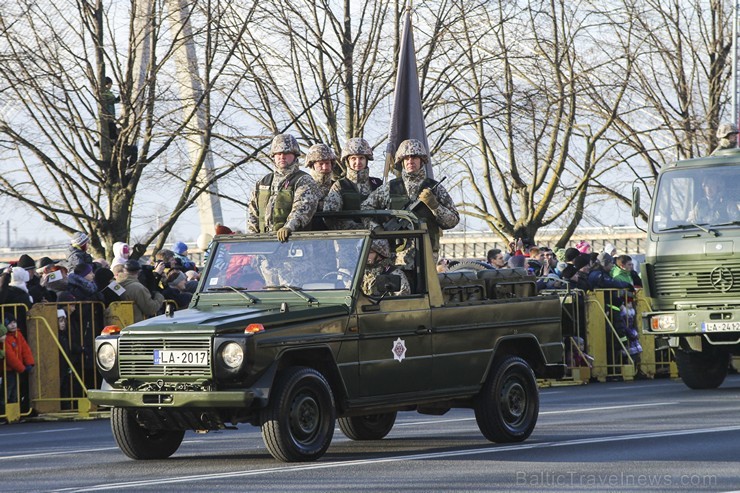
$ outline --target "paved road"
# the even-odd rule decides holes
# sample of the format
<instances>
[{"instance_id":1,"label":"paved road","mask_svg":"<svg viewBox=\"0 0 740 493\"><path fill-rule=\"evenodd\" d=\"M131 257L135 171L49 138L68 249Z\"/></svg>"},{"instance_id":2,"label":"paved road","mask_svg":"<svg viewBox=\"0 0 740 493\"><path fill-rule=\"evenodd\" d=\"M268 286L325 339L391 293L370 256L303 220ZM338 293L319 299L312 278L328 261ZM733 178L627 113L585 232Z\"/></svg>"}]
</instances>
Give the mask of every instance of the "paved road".
<instances>
[{"instance_id":1,"label":"paved road","mask_svg":"<svg viewBox=\"0 0 740 493\"><path fill-rule=\"evenodd\" d=\"M740 490L740 376L730 376L719 390L697 392L689 390L678 381L663 380L542 389L540 420L531 438L522 444L500 445L485 441L478 430L471 410L457 410L440 417L402 412L389 438L375 442L351 442L337 430L330 450L319 462L306 464L283 464L271 458L264 447L258 429L250 427L203 435L188 433L181 448L172 458L162 461L131 461L116 448L106 419L78 422L28 423L0 426L0 491L308 491L725 491Z\"/></svg>"}]
</instances>

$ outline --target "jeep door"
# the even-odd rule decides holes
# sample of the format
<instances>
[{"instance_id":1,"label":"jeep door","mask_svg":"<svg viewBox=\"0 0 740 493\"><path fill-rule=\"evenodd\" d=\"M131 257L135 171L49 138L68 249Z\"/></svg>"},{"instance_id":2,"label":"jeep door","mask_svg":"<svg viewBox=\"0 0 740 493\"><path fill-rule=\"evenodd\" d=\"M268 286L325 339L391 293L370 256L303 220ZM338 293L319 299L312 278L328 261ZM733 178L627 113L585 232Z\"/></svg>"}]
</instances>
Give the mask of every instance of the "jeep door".
<instances>
[{"instance_id":1,"label":"jeep door","mask_svg":"<svg viewBox=\"0 0 740 493\"><path fill-rule=\"evenodd\" d=\"M358 311L360 394L364 397L429 390L432 386L432 346L431 323L428 297L424 295L407 296L386 298L378 303L379 311L363 311L363 305L371 305L370 301L363 298Z\"/></svg>"}]
</instances>

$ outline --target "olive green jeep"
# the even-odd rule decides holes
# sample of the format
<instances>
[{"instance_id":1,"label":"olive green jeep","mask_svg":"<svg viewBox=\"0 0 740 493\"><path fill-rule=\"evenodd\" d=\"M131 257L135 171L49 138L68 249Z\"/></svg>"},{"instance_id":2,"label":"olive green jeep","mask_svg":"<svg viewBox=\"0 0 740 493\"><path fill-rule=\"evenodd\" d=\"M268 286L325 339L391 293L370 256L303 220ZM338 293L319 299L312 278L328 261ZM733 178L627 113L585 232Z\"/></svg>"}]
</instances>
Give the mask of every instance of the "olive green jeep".
<instances>
[{"instance_id":1,"label":"olive green jeep","mask_svg":"<svg viewBox=\"0 0 740 493\"><path fill-rule=\"evenodd\" d=\"M337 420L342 433L354 440L380 440L392 430L398 410L440 415L452 408L473 408L480 431L489 440L502 443L523 441L532 433L538 417L539 403L536 377L561 377L564 368L559 296L535 294L534 279L522 270L490 270L437 273L427 229L412 213L392 212L407 228L394 231L361 230L296 232L283 244L270 234L216 236L198 287L189 308L159 316L98 337L95 350L98 368L104 379L103 389L88 391L92 403L111 407L112 432L122 452L134 459L163 459L177 451L186 430L206 431L226 429L245 422L261 428L265 445L274 458L284 461L308 461L320 458L329 447ZM410 293L399 295L399 275L382 274L373 279L379 296L367 296L363 290L364 269L373 241L385 241L398 255L398 265L409 281Z\"/></svg>"}]
</instances>

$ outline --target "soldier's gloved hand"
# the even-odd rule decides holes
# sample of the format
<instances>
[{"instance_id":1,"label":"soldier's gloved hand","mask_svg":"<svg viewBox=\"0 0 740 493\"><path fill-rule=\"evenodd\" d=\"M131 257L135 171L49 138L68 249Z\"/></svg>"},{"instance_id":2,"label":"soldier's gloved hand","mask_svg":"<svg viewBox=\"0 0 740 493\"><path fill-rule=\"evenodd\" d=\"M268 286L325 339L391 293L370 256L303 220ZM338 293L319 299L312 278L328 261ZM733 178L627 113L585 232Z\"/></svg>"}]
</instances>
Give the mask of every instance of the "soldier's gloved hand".
<instances>
[{"instance_id":1,"label":"soldier's gloved hand","mask_svg":"<svg viewBox=\"0 0 740 493\"><path fill-rule=\"evenodd\" d=\"M418 197L418 199L424 203L429 208L432 210L436 210L439 206L439 203L435 195L428 188L421 191Z\"/></svg>"},{"instance_id":2,"label":"soldier's gloved hand","mask_svg":"<svg viewBox=\"0 0 740 493\"><path fill-rule=\"evenodd\" d=\"M286 242L288 239L291 233L292 232L290 228L286 227L281 227L277 232L277 237L280 242Z\"/></svg>"}]
</instances>

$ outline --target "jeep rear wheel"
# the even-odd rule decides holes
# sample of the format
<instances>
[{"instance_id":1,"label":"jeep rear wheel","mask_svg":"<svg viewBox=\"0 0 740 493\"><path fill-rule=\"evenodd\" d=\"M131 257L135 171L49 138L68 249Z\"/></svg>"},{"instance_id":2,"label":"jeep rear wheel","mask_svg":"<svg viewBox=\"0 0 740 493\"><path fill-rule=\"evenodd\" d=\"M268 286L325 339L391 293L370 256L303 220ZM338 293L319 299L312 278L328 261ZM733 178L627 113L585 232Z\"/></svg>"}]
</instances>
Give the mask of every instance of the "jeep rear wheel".
<instances>
[{"instance_id":1,"label":"jeep rear wheel","mask_svg":"<svg viewBox=\"0 0 740 493\"><path fill-rule=\"evenodd\" d=\"M341 430L347 437L353 440L379 440L385 437L392 429L398 413L394 412L361 416L355 416L339 418L338 422Z\"/></svg>"},{"instance_id":2,"label":"jeep rear wheel","mask_svg":"<svg viewBox=\"0 0 740 493\"><path fill-rule=\"evenodd\" d=\"M136 420L136 410L131 409L114 407L111 411L111 426L114 437L119 447L125 455L133 459L142 460L164 459L170 457L179 447L185 434L185 430L149 430L140 425Z\"/></svg>"},{"instance_id":3,"label":"jeep rear wheel","mask_svg":"<svg viewBox=\"0 0 740 493\"><path fill-rule=\"evenodd\" d=\"M535 426L538 417L539 405L539 396L534 373L526 361L519 357L509 356L497 362L476 399L474 407L476 420L481 432L488 440L499 443L516 442L522 441L529 437Z\"/></svg>"},{"instance_id":4,"label":"jeep rear wheel","mask_svg":"<svg viewBox=\"0 0 740 493\"><path fill-rule=\"evenodd\" d=\"M287 462L310 461L320 458L329 446L333 435L335 422L335 413L333 395L325 378L314 369L303 367L289 368L280 374L271 394L268 406L263 410L261 419L263 440L270 454L277 459Z\"/></svg>"},{"instance_id":5,"label":"jeep rear wheel","mask_svg":"<svg viewBox=\"0 0 740 493\"><path fill-rule=\"evenodd\" d=\"M692 389L713 389L718 387L723 383L728 371L729 357L729 353L722 351L712 350L705 352L684 351L678 348L675 352L675 356L679 374L685 385Z\"/></svg>"}]
</instances>

